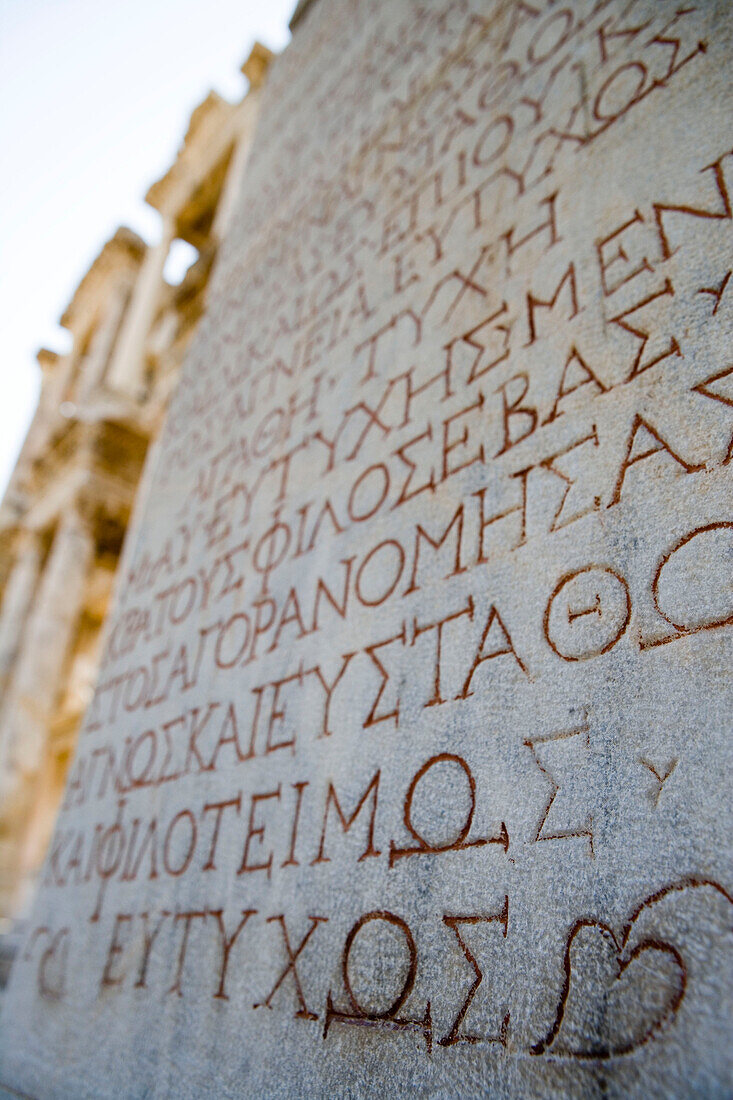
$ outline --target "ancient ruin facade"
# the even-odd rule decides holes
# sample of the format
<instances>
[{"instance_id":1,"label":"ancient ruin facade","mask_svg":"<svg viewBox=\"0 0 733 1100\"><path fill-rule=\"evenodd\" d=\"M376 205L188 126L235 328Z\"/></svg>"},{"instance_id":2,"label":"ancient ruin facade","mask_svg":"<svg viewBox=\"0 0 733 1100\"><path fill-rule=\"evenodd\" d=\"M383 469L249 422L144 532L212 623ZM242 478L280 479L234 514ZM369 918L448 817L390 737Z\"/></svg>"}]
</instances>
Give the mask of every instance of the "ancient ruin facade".
<instances>
[{"instance_id":1,"label":"ancient ruin facade","mask_svg":"<svg viewBox=\"0 0 733 1100\"><path fill-rule=\"evenodd\" d=\"M160 240L150 247L130 229L120 228L93 262L60 321L73 337L70 353L62 356L44 349L37 355L43 379L39 403L0 509L0 915L4 931L24 910L49 840L82 716L90 698L98 667L100 638L147 451L156 438L181 364L204 308L209 274L227 227L252 140L262 84L272 54L257 43L243 67L250 91L235 105L213 92L193 111L181 149L169 171L149 189L145 199L161 216ZM197 256L178 285L168 285L163 272L173 243L181 239L195 248Z\"/></svg>"}]
</instances>

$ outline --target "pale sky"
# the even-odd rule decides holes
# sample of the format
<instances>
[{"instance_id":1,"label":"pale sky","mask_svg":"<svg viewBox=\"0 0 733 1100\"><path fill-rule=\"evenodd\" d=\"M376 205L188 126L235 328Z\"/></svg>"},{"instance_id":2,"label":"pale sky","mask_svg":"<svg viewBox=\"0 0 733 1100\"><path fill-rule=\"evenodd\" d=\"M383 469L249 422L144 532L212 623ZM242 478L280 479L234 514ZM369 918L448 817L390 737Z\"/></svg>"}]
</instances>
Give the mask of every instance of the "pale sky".
<instances>
[{"instance_id":1,"label":"pale sky","mask_svg":"<svg viewBox=\"0 0 733 1100\"><path fill-rule=\"evenodd\" d=\"M246 82L239 70L256 38L274 50L282 50L289 38L287 24L296 0L0 0L0 147L3 165L0 195L0 496L7 482L37 400L40 372L34 356L41 345L65 353L70 337L57 323L81 278L119 224L128 225L151 243L159 236L159 216L143 202L148 186L168 169L181 142L190 114L211 88L235 102L245 92Z\"/></svg>"}]
</instances>

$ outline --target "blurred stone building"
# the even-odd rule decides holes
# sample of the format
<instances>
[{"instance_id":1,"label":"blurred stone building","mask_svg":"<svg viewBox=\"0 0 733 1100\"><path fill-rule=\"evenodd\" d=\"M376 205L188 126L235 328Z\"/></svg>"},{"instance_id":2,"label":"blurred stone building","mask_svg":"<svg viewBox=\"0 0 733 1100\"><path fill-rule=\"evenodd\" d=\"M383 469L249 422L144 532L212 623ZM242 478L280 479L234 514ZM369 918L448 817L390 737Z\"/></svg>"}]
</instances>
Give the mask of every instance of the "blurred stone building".
<instances>
[{"instance_id":1,"label":"blurred stone building","mask_svg":"<svg viewBox=\"0 0 733 1100\"><path fill-rule=\"evenodd\" d=\"M245 166L258 110L259 90L272 54L257 43L242 68L250 88L239 104L231 104L212 92L193 112L183 144L171 169L150 188L145 200L161 214L160 242L150 247L131 230L120 227L85 274L60 322L72 335L72 351L63 356L44 349L37 354L42 376L40 400L0 510L0 933L22 915L45 854L83 713L93 688L100 652L100 634L112 593L115 574L148 448L158 432L182 361L205 306L207 282ZM174 242L183 240L198 254L178 286L169 285L163 272Z\"/></svg>"}]
</instances>

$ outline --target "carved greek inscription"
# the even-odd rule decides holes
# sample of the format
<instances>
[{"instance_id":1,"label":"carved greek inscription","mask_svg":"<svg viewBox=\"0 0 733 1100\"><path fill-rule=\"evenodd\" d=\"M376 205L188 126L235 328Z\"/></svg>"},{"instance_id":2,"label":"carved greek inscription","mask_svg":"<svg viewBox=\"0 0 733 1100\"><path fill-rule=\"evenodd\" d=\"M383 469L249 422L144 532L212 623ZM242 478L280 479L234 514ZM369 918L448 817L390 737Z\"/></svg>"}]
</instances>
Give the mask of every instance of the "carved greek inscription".
<instances>
[{"instance_id":1,"label":"carved greek inscription","mask_svg":"<svg viewBox=\"0 0 733 1100\"><path fill-rule=\"evenodd\" d=\"M655 765L645 758L641 757L638 762L651 773L654 778L654 786L649 793L650 800L655 808L658 806L664 785L675 769L679 761L677 759L673 759L663 766Z\"/></svg>"},{"instance_id":2,"label":"carved greek inscription","mask_svg":"<svg viewBox=\"0 0 733 1100\"><path fill-rule=\"evenodd\" d=\"M507 852L509 845L509 838L503 822L498 836L468 839L471 829L476 802L476 783L469 767L464 759L454 754L442 753L428 759L412 779L405 796L403 820L406 829L416 843L407 847L398 847L393 840L390 845L389 860L390 867L403 858L421 854L435 855L450 851L457 851L480 847L489 844L498 844ZM463 774L468 795L468 803L464 819L457 823L458 827L453 837L443 840L429 840L418 831L413 822L413 801L421 780L434 768L441 765L455 765Z\"/></svg>"},{"instance_id":3,"label":"carved greek inscription","mask_svg":"<svg viewBox=\"0 0 733 1100\"><path fill-rule=\"evenodd\" d=\"M284 914L279 914L268 918L268 923L277 922L280 927L287 958L287 964L276 979L274 985L265 999L254 1004L254 1008L265 1007L271 1010L273 997L283 983L286 977L291 976L297 999L298 1007L295 1013L296 1017L314 1021L319 1017L308 1008L297 968L297 960L304 950L319 924L327 921L328 917L310 916L311 926L302 938L294 951L291 946Z\"/></svg>"},{"instance_id":4,"label":"carved greek inscription","mask_svg":"<svg viewBox=\"0 0 733 1100\"><path fill-rule=\"evenodd\" d=\"M588 814L584 823L564 828L553 827L551 820L553 816L553 809L560 787L549 765L543 761L545 756L544 746L559 743L571 743L576 751L578 743L575 739L580 739L579 744L590 750L590 728L586 720L583 724L574 729L528 739L525 744L532 754L536 765L549 784L549 790L546 804L540 818L533 838L535 842L580 839L587 839L590 857L594 857L594 840L592 814Z\"/></svg>"},{"instance_id":5,"label":"carved greek inscription","mask_svg":"<svg viewBox=\"0 0 733 1100\"><path fill-rule=\"evenodd\" d=\"M461 1031L464 1020L476 993L483 980L483 974L461 931L461 926L467 928L480 923L498 922L503 930L503 937L507 938L509 914L509 898L505 896L503 907L500 912L489 915L454 916L444 915L442 920L454 933L457 941L467 961L474 971L474 980L457 1014L449 1033L439 1040L440 1045L446 1047L461 1043L473 1044L480 1042L498 1043L502 1046L506 1047L510 1016L509 1011L503 1017L498 1034L494 1036L481 1036Z\"/></svg>"},{"instance_id":6,"label":"carved greek inscription","mask_svg":"<svg viewBox=\"0 0 733 1100\"><path fill-rule=\"evenodd\" d=\"M422 1019L398 1016L412 991L417 971L417 950L412 932L403 918L387 910L379 910L364 914L352 927L347 935L342 954L342 980L350 1008L345 1011L338 1010L334 1005L330 990L327 994L324 1016L323 1038L326 1039L330 1028L334 1024L394 1030L400 1032L417 1032L423 1035L428 1056L432 1053L433 1031L430 1002L427 1002ZM407 955L404 980L387 994L387 1000L394 993L394 999L381 1008L361 1004L353 987L349 967L351 954L355 941L364 928L375 922L397 929Z\"/></svg>"},{"instance_id":7,"label":"carved greek inscription","mask_svg":"<svg viewBox=\"0 0 733 1100\"><path fill-rule=\"evenodd\" d=\"M720 106L697 129L686 96L717 73L724 40L705 5L642 0L449 2L375 6L365 23L348 5L314 5L271 75L267 129L278 141L254 143L243 196L199 332L172 398L139 534L126 551L125 577L109 625L98 685L85 718L23 956L42 1012L127 1011L240 1013L243 1043L295 1042L309 1069L340 1060L407 1057L418 1092L427 1072L437 1092L464 1061L480 1076L497 1061L529 1073L542 1063L572 1093L577 1061L614 1062L622 1084L642 1079L652 1043L662 1081L663 1035L694 1052L691 990L723 965L732 904L727 888L707 876L641 882L651 866L634 828L646 821L668 864L690 864L684 835L718 837L705 797L684 794L706 745L718 752L718 729L697 729L689 691L719 676L733 618L733 520L726 502L733 457L733 365L721 349L730 317L733 152L715 132Z\"/></svg>"},{"instance_id":8,"label":"carved greek inscription","mask_svg":"<svg viewBox=\"0 0 733 1100\"><path fill-rule=\"evenodd\" d=\"M684 998L688 982L688 968L682 955L674 944L643 932L637 938L635 931L637 924L643 929L645 915L668 898L702 890L713 897L718 896L733 904L730 894L716 882L703 879L688 879L663 888L645 899L634 910L619 935L609 925L598 920L583 918L574 923L568 936L563 962L564 976L555 1019L546 1036L531 1047L531 1054L540 1055L549 1052L561 1057L602 1060L630 1054L654 1039L659 1032L671 1025ZM582 996L582 989L576 989L574 961L582 941L590 935L597 941L605 941L612 960L608 982L625 993L628 1005L628 989L633 987L633 974L642 968L646 971L658 970L663 993L652 1008L627 1012L627 1018L610 1021L609 1032L617 1031L617 1037L610 1039L583 1038L571 1032L563 1043L563 1027L567 1014L573 1007L573 994ZM625 1002L615 999L613 1007L618 1015Z\"/></svg>"}]
</instances>

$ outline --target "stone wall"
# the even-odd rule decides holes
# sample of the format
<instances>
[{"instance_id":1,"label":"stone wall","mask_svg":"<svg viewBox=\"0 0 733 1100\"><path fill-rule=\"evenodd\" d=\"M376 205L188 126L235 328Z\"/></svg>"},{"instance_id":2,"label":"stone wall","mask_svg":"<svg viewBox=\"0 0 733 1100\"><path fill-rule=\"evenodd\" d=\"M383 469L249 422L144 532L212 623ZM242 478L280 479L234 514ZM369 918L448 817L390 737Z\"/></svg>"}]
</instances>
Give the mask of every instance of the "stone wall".
<instances>
[{"instance_id":1,"label":"stone wall","mask_svg":"<svg viewBox=\"0 0 733 1100\"><path fill-rule=\"evenodd\" d=\"M515 3L319 0L303 10L290 47L271 69L254 147L203 320L181 376L124 563L125 575L23 953L15 967L2 1025L3 1080L35 1096L293 1096L722 1097L730 1094L731 834L726 738L731 714L733 371L730 361L733 162L729 126L732 27L727 4L605 0Z\"/></svg>"}]
</instances>

